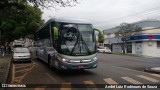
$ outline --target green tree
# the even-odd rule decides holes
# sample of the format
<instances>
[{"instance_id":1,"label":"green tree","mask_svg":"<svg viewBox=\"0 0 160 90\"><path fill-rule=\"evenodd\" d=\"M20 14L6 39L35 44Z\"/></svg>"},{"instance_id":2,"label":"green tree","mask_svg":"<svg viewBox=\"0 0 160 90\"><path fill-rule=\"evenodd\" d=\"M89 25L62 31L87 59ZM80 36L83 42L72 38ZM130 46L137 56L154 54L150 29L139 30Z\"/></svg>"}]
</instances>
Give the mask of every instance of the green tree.
<instances>
[{"instance_id":1,"label":"green tree","mask_svg":"<svg viewBox=\"0 0 160 90\"><path fill-rule=\"evenodd\" d=\"M101 45L104 41L104 34L101 30L97 29L95 29L93 30L98 31L98 41Z\"/></svg>"},{"instance_id":2,"label":"green tree","mask_svg":"<svg viewBox=\"0 0 160 90\"><path fill-rule=\"evenodd\" d=\"M8 42L13 40L16 39L23 38L27 36L31 37L32 39L33 37L33 35L35 31L36 30L42 25L44 21L43 21L41 17L42 15L42 13L40 9L35 7L33 7L29 5L27 5L24 10L20 10L16 7L14 6L10 9L17 11L16 15L12 16L12 13L11 16L9 19L2 20L2 23L0 27L0 31L1 29L3 34L2 37L4 41L8 41Z\"/></svg>"},{"instance_id":3,"label":"green tree","mask_svg":"<svg viewBox=\"0 0 160 90\"><path fill-rule=\"evenodd\" d=\"M78 0L0 0L0 42L2 42L2 38L8 41L9 39L9 41L15 38L15 39L21 36L23 37L27 36L28 37L32 37L33 39L33 34L32 36L33 31L37 29L43 22L41 19L42 12L38 8L38 7L47 8L52 7L56 8L57 6L64 7L72 6L76 5ZM32 5L34 7L31 7ZM30 4L31 6L29 6Z\"/></svg>"},{"instance_id":4,"label":"green tree","mask_svg":"<svg viewBox=\"0 0 160 90\"><path fill-rule=\"evenodd\" d=\"M17 13L17 9L18 9L20 10L24 10L25 8L28 4L28 3L33 6L35 7L39 7L46 8L53 7L55 8L59 6L62 7L70 7L76 5L78 2L78 0L0 0L0 23L1 25L1 20L3 20L7 18L7 19L14 16L14 13L15 14ZM16 8L16 10L13 10L13 7ZM13 15L11 15L12 13Z\"/></svg>"}]
</instances>

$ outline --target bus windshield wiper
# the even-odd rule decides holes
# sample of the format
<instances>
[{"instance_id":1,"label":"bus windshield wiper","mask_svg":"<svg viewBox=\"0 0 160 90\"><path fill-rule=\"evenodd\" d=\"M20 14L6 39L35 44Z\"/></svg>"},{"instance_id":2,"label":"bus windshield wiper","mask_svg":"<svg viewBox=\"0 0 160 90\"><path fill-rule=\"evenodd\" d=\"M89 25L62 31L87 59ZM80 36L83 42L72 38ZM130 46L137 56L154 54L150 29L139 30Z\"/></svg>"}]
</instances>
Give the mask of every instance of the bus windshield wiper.
<instances>
[{"instance_id":1,"label":"bus windshield wiper","mask_svg":"<svg viewBox=\"0 0 160 90\"><path fill-rule=\"evenodd\" d=\"M77 40L75 44L74 45L73 49L71 51L70 55L72 55L74 50L75 50L76 45L77 45L80 40L79 39L79 34L77 37ZM78 31L78 30L77 29L77 31Z\"/></svg>"},{"instance_id":2,"label":"bus windshield wiper","mask_svg":"<svg viewBox=\"0 0 160 90\"><path fill-rule=\"evenodd\" d=\"M84 45L88 53L91 54L91 52L88 47L85 41L83 39L81 34L81 39L83 44L84 42L83 46Z\"/></svg>"},{"instance_id":3,"label":"bus windshield wiper","mask_svg":"<svg viewBox=\"0 0 160 90\"><path fill-rule=\"evenodd\" d=\"M77 30L79 34L76 42L70 54L71 55L72 55L74 50L75 50L76 46L79 42L80 45L82 40L82 46L83 44L88 54L91 54L91 52L88 47L85 41L83 40L81 32L80 32L78 28ZM80 48L80 53L81 51L81 46Z\"/></svg>"}]
</instances>

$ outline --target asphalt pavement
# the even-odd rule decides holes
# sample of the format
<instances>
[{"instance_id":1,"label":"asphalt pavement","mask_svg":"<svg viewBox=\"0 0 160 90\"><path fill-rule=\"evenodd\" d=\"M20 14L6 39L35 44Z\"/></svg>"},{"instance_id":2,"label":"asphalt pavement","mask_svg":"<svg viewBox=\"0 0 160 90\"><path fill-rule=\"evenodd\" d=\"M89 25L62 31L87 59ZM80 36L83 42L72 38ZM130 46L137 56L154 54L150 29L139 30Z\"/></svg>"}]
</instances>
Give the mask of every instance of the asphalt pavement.
<instances>
[{"instance_id":1,"label":"asphalt pavement","mask_svg":"<svg viewBox=\"0 0 160 90\"><path fill-rule=\"evenodd\" d=\"M11 63L11 57L6 55L4 58L0 58L0 66L1 68L0 73L1 79L0 79L2 83L6 83L6 79L8 78L7 83L18 84L45 84L43 85L52 84L66 84L70 86L72 84L160 84L160 75L149 72L145 72L144 69L147 68L159 67L160 63L160 62L159 58L154 58L127 56L118 55L102 53L98 53L98 58L99 62L98 63L98 67L95 69L90 69L74 71L64 72L59 71L55 69L51 69L48 65L42 61L36 59L34 52L33 50L32 52L32 62L18 63ZM30 89L31 90L50 90L49 88L45 89L46 86L40 88L39 87ZM81 89L79 88L78 90L99 90L99 88L86 89ZM19 90L23 88L21 88L14 88L14 90ZM66 88L60 88L60 89L61 90L66 90ZM8 73L10 67L10 69L9 78L8 77ZM56 88L53 90L60 90ZM71 90L69 87L67 90ZM78 89L71 89L73 90L77 90ZM9 90L11 89L6 89Z\"/></svg>"}]
</instances>

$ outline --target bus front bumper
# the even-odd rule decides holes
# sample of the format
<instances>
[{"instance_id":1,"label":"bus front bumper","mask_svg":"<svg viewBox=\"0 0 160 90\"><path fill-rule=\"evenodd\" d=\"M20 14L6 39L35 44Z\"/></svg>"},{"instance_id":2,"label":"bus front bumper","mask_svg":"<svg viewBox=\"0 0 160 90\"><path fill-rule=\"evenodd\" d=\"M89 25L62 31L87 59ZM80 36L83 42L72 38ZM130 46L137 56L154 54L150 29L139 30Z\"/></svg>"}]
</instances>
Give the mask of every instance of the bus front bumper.
<instances>
[{"instance_id":1,"label":"bus front bumper","mask_svg":"<svg viewBox=\"0 0 160 90\"><path fill-rule=\"evenodd\" d=\"M61 69L65 69L68 70L66 69L70 70L83 69L87 69L96 68L98 64L98 62L96 61L92 61L94 62L82 63L72 63L60 62L59 67Z\"/></svg>"}]
</instances>

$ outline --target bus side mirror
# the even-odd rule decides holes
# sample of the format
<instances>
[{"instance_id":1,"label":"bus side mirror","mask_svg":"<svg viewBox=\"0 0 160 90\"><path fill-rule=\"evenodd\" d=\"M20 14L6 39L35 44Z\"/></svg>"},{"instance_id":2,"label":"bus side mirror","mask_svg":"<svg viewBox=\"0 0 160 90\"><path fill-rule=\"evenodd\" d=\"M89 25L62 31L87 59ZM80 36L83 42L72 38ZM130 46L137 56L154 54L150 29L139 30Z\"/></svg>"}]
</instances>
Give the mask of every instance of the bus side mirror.
<instances>
[{"instance_id":1,"label":"bus side mirror","mask_svg":"<svg viewBox=\"0 0 160 90\"><path fill-rule=\"evenodd\" d=\"M53 27L53 34L54 40L57 40L58 38L58 31L57 27Z\"/></svg>"}]
</instances>

